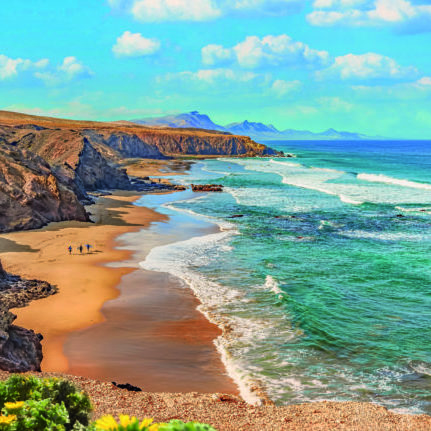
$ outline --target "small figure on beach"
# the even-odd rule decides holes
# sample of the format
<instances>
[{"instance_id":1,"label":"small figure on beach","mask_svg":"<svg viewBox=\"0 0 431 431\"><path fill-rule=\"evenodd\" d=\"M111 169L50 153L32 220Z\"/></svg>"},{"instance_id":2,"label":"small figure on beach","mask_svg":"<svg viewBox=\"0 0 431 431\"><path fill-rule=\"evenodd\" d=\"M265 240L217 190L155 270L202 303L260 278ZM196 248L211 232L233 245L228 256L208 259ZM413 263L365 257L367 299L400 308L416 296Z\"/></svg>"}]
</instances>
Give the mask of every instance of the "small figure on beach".
<instances>
[{"instance_id":1,"label":"small figure on beach","mask_svg":"<svg viewBox=\"0 0 431 431\"><path fill-rule=\"evenodd\" d=\"M71 244L68 248L69 253L71 256L72 252L72 248Z\"/></svg>"},{"instance_id":2,"label":"small figure on beach","mask_svg":"<svg viewBox=\"0 0 431 431\"><path fill-rule=\"evenodd\" d=\"M80 253L81 255L83 251L83 247L81 244L78 248L78 249Z\"/></svg>"},{"instance_id":3,"label":"small figure on beach","mask_svg":"<svg viewBox=\"0 0 431 431\"><path fill-rule=\"evenodd\" d=\"M88 253L90 253L90 250L92 246L90 244L86 244L87 252Z\"/></svg>"}]
</instances>

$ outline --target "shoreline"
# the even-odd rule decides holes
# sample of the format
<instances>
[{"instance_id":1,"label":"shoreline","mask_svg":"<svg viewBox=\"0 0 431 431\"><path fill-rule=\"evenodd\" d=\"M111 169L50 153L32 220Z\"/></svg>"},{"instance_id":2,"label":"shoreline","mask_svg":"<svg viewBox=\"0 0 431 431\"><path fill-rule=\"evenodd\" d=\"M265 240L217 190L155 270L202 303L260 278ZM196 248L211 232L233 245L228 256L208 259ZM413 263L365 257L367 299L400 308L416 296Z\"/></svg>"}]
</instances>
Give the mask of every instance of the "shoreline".
<instances>
[{"instance_id":1,"label":"shoreline","mask_svg":"<svg viewBox=\"0 0 431 431\"><path fill-rule=\"evenodd\" d=\"M111 381L119 378L135 384L129 368L124 374L111 373L112 369L100 374L89 373L85 366L76 367L77 361L71 361L71 353L77 349L66 350L66 345L73 336L91 328L99 328L110 319L105 314L105 306L121 298L123 286L134 285L138 289L146 280L136 281L136 273L139 266L135 258L136 250L130 248L123 238L128 235L137 235L141 232L146 232L153 222L168 222L168 217L151 209L133 205L144 193L116 192L111 195L98 198L96 204L89 207L94 224L73 222L53 223L41 229L9 233L1 236L0 249L2 261L8 271L29 278L39 278L59 287L60 292L47 300L36 301L26 308L12 310L18 317L16 324L42 333L44 356L42 371L85 375ZM182 364L183 379L172 379L182 381L182 386L169 384L169 379L165 379L165 387L156 385L157 372L140 371L153 377L145 384L147 390L180 391L198 391L239 393L226 373L213 341L219 334L218 327L209 322L198 310L199 302L191 290L172 286L172 280L164 280L164 284L170 292L163 300L175 295L177 302L188 304L186 313L190 318L186 322L178 315L176 325L166 324L153 338L153 344L160 338L171 339L162 347L168 351L174 339L181 358L177 361ZM150 174L160 176L176 174L184 168L184 163L174 162L174 169L170 171L167 162L158 162ZM196 368L201 360L201 367L207 359L211 364L206 371L207 377L197 378ZM76 247L87 242L93 245L92 253L78 254ZM148 175L148 164L143 163L134 173L138 174L143 168ZM167 367L158 369L159 379L166 373ZM78 361L84 364L85 356L81 348ZM72 256L67 253L68 243L73 243ZM153 290L153 300L159 293ZM184 365L188 363L188 372L184 371ZM175 357L177 352L171 351L171 356ZM198 329L198 336L192 334ZM153 246L159 245L156 239ZM124 368L118 365L117 370Z\"/></svg>"},{"instance_id":2,"label":"shoreline","mask_svg":"<svg viewBox=\"0 0 431 431\"><path fill-rule=\"evenodd\" d=\"M126 414L140 418L147 417L153 418L155 422L167 422L172 419L179 419L186 422L193 421L210 424L219 431L245 430L256 431L272 431L277 430L303 431L307 430L322 431L333 429L347 431L425 431L431 429L431 417L426 415L418 415L396 414L377 404L360 402L320 402L283 406L251 406L237 396L214 393L203 394L195 393L167 393L131 392L117 388L113 384L71 375L45 373L26 373L44 378L57 377L67 379L89 394L94 408L92 420L111 413L116 417L121 414ZM0 380L6 380L11 375L0 370Z\"/></svg>"},{"instance_id":3,"label":"shoreline","mask_svg":"<svg viewBox=\"0 0 431 431\"><path fill-rule=\"evenodd\" d=\"M137 194L119 193L106 197L101 197L90 209L96 219L94 224L75 222L52 223L42 229L4 234L1 238L16 245L16 249L30 251L20 251L2 252L2 261L7 271L29 279L41 279L59 288L59 293L48 298L35 301L27 307L12 310L18 317L15 324L42 333L44 356L41 369L56 372L67 372L68 361L63 352L63 347L67 334L104 320L100 310L105 302L118 296L117 286L123 276L133 270L124 267L116 268L103 267L110 262L127 260L130 255L130 251L117 249L116 238L123 233L133 231L149 225L153 221L164 217L150 210L141 208L134 211L131 203L138 198ZM78 244L93 244L94 249L90 254L77 252ZM73 243L73 252L70 256L66 248Z\"/></svg>"}]
</instances>

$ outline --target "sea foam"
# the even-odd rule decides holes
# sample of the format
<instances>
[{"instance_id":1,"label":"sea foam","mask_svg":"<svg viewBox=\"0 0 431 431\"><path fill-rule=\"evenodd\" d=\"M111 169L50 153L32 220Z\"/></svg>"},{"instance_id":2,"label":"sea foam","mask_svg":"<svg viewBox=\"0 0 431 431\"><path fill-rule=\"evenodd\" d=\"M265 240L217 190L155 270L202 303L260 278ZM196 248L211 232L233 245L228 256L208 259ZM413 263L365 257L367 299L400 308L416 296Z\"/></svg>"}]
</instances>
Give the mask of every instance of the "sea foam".
<instances>
[{"instance_id":1,"label":"sea foam","mask_svg":"<svg viewBox=\"0 0 431 431\"><path fill-rule=\"evenodd\" d=\"M399 179L383 175L384 174L368 174L362 173L357 175L357 178L364 181L381 183L395 185L403 187L406 187L427 190L431 190L431 184L421 183L403 179Z\"/></svg>"}]
</instances>

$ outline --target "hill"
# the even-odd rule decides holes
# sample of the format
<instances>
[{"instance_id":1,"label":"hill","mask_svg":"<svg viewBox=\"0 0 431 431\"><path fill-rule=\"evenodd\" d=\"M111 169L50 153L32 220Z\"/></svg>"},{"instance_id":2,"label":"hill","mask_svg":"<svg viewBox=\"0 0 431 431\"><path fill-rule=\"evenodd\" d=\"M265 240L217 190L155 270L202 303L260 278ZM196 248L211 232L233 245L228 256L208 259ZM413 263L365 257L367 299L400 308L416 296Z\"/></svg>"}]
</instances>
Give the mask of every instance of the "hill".
<instances>
[{"instance_id":1,"label":"hill","mask_svg":"<svg viewBox=\"0 0 431 431\"><path fill-rule=\"evenodd\" d=\"M120 161L125 158L147 158L160 159L180 155L242 156L271 155L277 152L246 137L229 134L217 131L213 132L191 128L184 129L147 127L126 122L111 123L107 122L76 121L45 117L40 117L4 111L0 111L0 209L0 232L15 230L38 228L52 221L75 220L85 221L89 219L82 205L92 202L87 192L103 189L115 189L130 190L135 188L125 170L120 167Z\"/></svg>"},{"instance_id":2,"label":"hill","mask_svg":"<svg viewBox=\"0 0 431 431\"><path fill-rule=\"evenodd\" d=\"M380 137L372 137L357 133L342 131L337 131L332 128L319 133L303 130L288 129L281 131L276 128L272 125L268 125L258 122L251 122L246 120L242 122L232 123L225 126L216 125L208 116L195 111L189 113L137 120L133 120L134 123L143 124L150 126L166 126L178 128L182 128L195 127L203 129L209 129L239 135L250 136L252 139L264 141L281 140L369 140L384 139Z\"/></svg>"}]
</instances>

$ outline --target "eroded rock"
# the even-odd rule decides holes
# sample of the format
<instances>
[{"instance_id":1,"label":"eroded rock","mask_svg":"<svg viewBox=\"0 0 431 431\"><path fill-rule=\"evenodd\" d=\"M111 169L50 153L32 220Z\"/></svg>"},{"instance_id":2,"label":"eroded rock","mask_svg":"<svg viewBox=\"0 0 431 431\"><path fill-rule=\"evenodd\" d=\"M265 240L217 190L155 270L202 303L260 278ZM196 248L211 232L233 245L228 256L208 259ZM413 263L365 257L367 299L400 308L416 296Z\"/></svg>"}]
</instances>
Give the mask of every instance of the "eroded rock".
<instances>
[{"instance_id":1,"label":"eroded rock","mask_svg":"<svg viewBox=\"0 0 431 431\"><path fill-rule=\"evenodd\" d=\"M13 308L20 308L29 304L32 300L39 299L49 296L56 293L57 289L48 283L36 280L26 280L19 277L11 275L5 272L0 261L0 369L10 372L40 371L40 367L43 356L41 342L43 336L31 330L12 325L17 317L9 310Z\"/></svg>"}]
</instances>

